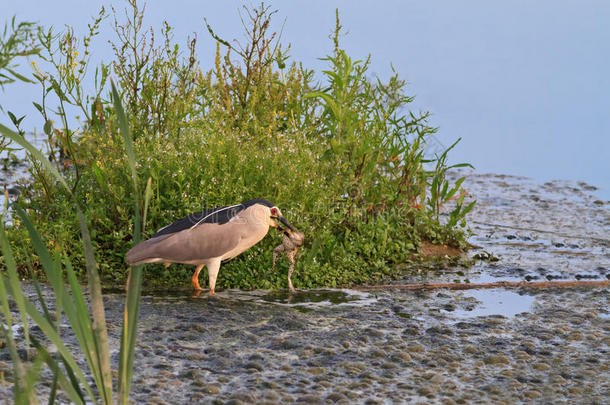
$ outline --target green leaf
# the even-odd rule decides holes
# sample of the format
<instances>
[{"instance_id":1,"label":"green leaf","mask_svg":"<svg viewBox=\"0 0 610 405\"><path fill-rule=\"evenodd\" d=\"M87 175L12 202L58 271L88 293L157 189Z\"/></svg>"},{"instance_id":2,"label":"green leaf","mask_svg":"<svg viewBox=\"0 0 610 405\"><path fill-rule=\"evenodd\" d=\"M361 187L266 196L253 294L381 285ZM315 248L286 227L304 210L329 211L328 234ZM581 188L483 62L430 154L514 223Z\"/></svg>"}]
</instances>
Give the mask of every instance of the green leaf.
<instances>
[{"instance_id":1,"label":"green leaf","mask_svg":"<svg viewBox=\"0 0 610 405\"><path fill-rule=\"evenodd\" d=\"M147 183L145 191L144 200L144 211L142 221L142 225L143 229L145 228L149 204L152 197L152 179L153 178L149 177Z\"/></svg>"},{"instance_id":2,"label":"green leaf","mask_svg":"<svg viewBox=\"0 0 610 405\"><path fill-rule=\"evenodd\" d=\"M29 83L35 83L35 82L31 80L11 69L5 68L6 70L7 71L13 75L16 78L24 82Z\"/></svg>"},{"instance_id":3,"label":"green leaf","mask_svg":"<svg viewBox=\"0 0 610 405\"><path fill-rule=\"evenodd\" d=\"M58 82L53 78L51 78L51 87L55 92L60 99L61 100L65 102L69 102L69 101Z\"/></svg>"},{"instance_id":4,"label":"green leaf","mask_svg":"<svg viewBox=\"0 0 610 405\"><path fill-rule=\"evenodd\" d=\"M52 132L53 128L53 122L50 120L46 120L44 124L43 129L44 133L48 136L50 136Z\"/></svg>"},{"instance_id":5,"label":"green leaf","mask_svg":"<svg viewBox=\"0 0 610 405\"><path fill-rule=\"evenodd\" d=\"M448 167L448 169L454 168L467 167L474 169L474 166L472 164L466 163L459 163L461 164L456 164Z\"/></svg>"},{"instance_id":6,"label":"green leaf","mask_svg":"<svg viewBox=\"0 0 610 405\"><path fill-rule=\"evenodd\" d=\"M13 123L13 124L17 126L18 125L16 116L10 111L7 111L7 113L9 117Z\"/></svg>"},{"instance_id":7,"label":"green leaf","mask_svg":"<svg viewBox=\"0 0 610 405\"><path fill-rule=\"evenodd\" d=\"M475 205L476 204L476 200L470 203L463 209L462 213L462 217L466 217L464 216L469 213Z\"/></svg>"}]
</instances>

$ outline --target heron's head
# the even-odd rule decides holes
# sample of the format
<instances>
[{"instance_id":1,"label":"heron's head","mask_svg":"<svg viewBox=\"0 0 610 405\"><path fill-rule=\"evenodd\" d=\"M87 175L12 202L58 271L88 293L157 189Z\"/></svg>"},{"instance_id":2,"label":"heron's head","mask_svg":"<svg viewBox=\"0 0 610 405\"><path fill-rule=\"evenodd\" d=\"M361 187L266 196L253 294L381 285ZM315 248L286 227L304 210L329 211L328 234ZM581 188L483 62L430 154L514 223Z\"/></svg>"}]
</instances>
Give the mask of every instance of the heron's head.
<instances>
[{"instance_id":1,"label":"heron's head","mask_svg":"<svg viewBox=\"0 0 610 405\"><path fill-rule=\"evenodd\" d=\"M258 198L243 202L242 205L245 208L254 207L257 218L262 220L270 226L287 233L296 232L295 228L282 216L280 209L268 200ZM284 225L286 229L282 228L280 224Z\"/></svg>"},{"instance_id":2,"label":"heron's head","mask_svg":"<svg viewBox=\"0 0 610 405\"><path fill-rule=\"evenodd\" d=\"M273 206L269 208L270 212L270 216L269 221L270 226L281 229L281 227L278 221L285 226L292 232L296 231L294 227L282 216L281 212L277 206Z\"/></svg>"}]
</instances>

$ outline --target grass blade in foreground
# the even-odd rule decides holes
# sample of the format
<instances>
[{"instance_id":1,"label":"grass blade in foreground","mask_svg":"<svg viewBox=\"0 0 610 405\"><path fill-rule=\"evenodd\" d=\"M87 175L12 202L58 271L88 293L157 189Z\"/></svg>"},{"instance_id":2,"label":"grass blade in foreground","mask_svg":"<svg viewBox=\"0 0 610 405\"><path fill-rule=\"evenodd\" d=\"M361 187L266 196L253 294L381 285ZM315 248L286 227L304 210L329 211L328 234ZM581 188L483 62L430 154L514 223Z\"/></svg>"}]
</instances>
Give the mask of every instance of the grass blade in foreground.
<instances>
[{"instance_id":1,"label":"grass blade in foreground","mask_svg":"<svg viewBox=\"0 0 610 405\"><path fill-rule=\"evenodd\" d=\"M86 219L80 208L75 203L80 227L88 276L88 285L90 296L91 311L93 320L92 322L95 351L97 358L97 364L102 380L102 386L97 386L105 404L113 404L112 375L111 371L108 338L103 300L101 286L101 281L94 255L89 231L87 227Z\"/></svg>"},{"instance_id":2,"label":"grass blade in foreground","mask_svg":"<svg viewBox=\"0 0 610 405\"><path fill-rule=\"evenodd\" d=\"M128 278L126 289L126 296L123 327L120 350L118 391L119 401L124 404L128 403L132 379L135 347L136 339L143 266L136 266L131 268ZM119 122L120 131L123 138L132 176L135 200L135 215L133 245L139 242L141 233L140 206L135 151L128 124L124 110L122 106L118 92L113 82L111 80L112 94L115 109Z\"/></svg>"}]
</instances>

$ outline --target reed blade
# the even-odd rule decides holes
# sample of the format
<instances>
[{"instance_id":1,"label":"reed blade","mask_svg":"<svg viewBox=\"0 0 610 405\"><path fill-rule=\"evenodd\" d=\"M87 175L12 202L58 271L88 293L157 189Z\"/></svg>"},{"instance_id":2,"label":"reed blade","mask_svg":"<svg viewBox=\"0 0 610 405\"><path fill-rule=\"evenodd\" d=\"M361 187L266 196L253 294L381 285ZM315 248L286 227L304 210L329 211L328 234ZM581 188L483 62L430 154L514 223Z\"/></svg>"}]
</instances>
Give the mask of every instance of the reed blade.
<instances>
[{"instance_id":1,"label":"reed blade","mask_svg":"<svg viewBox=\"0 0 610 405\"><path fill-rule=\"evenodd\" d=\"M110 359L108 337L102 292L101 287L101 281L94 256L94 252L89 231L87 226L86 217L79 207L75 203L81 233L88 276L88 285L92 318L93 337L93 341L97 358L96 363L99 369L103 385L98 387L104 403L109 405L113 404L112 375L110 363Z\"/></svg>"},{"instance_id":2,"label":"reed blade","mask_svg":"<svg viewBox=\"0 0 610 405\"><path fill-rule=\"evenodd\" d=\"M128 404L133 372L133 365L136 339L140 297L141 293L142 273L143 266L136 266L131 268L128 278L126 290L126 298L124 314L124 321L120 347L118 394L120 403ZM128 123L117 89L112 80L111 82L113 101L125 147L130 167L134 191L134 205L135 210L134 233L133 241L134 245L140 242L141 234L140 198L139 193L135 150Z\"/></svg>"}]
</instances>

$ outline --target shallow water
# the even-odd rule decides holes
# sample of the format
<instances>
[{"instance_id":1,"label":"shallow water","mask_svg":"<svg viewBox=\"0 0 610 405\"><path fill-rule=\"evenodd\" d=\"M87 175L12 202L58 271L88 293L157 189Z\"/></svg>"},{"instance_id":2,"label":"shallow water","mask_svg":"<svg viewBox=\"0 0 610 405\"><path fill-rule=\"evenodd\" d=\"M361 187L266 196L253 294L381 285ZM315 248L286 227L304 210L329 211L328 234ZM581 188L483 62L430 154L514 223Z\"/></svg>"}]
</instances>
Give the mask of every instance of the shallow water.
<instances>
[{"instance_id":1,"label":"shallow water","mask_svg":"<svg viewBox=\"0 0 610 405\"><path fill-rule=\"evenodd\" d=\"M513 317L518 314L531 311L535 297L525 294L503 289L482 289L480 290L471 290L464 293L465 296L475 299L478 303L471 309L461 310L456 310L451 314L457 318L475 318L480 316L499 315L507 317Z\"/></svg>"},{"instance_id":2,"label":"shallow water","mask_svg":"<svg viewBox=\"0 0 610 405\"><path fill-rule=\"evenodd\" d=\"M149 292L142 296L132 398L137 403L323 403L531 403L605 403L610 396L610 341L609 292L607 288L531 289L523 288L454 291L444 290L358 292L333 289L287 292L225 290L212 297L204 293L195 296L189 291ZM479 282L590 278L607 279L610 274L610 244L605 240L610 219L607 205L599 203L579 184L537 185L526 179L492 175L471 175L465 185L480 201L472 215L473 244L480 246L472 255L485 251L502 258L496 262L479 261L471 269L451 268L406 277L398 282ZM121 290L104 293L113 361L117 361L124 297ZM10 374L7 353L0 348L0 371ZM62 333L68 345L76 344L66 325ZM545 190L544 206L535 197L537 187ZM8 396L11 387L0 385L0 398Z\"/></svg>"},{"instance_id":3,"label":"shallow water","mask_svg":"<svg viewBox=\"0 0 610 405\"><path fill-rule=\"evenodd\" d=\"M10 152L13 157L9 158L6 153L2 154L0 164L0 188L7 189L10 196L15 198L20 192L21 184L29 178L29 173L25 151L20 148ZM48 149L46 145L46 141L39 136L31 134L26 134L27 140L44 153L47 153ZM4 207L4 194L0 192L0 207ZM10 223L10 219L4 222Z\"/></svg>"}]
</instances>

